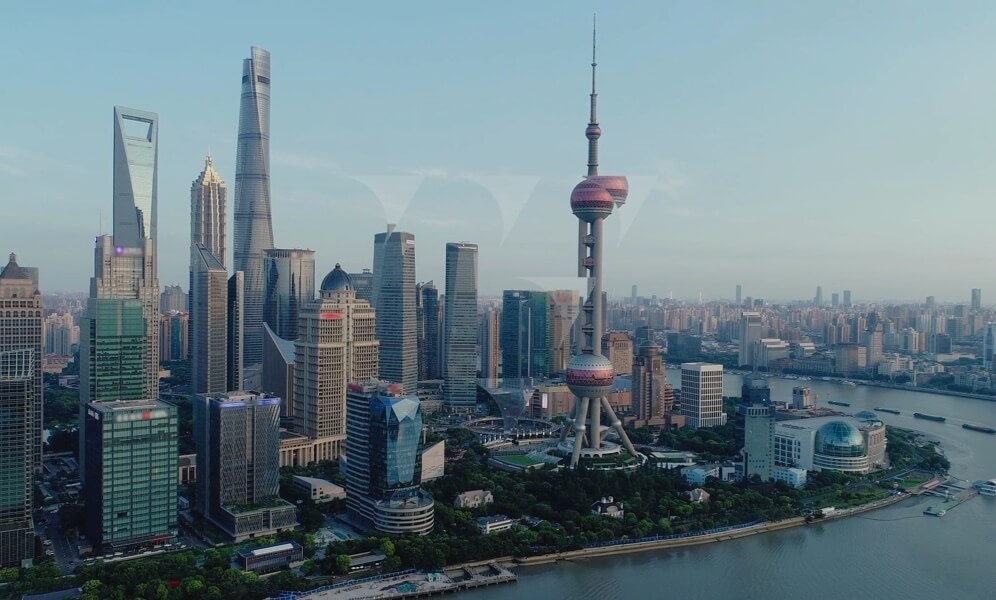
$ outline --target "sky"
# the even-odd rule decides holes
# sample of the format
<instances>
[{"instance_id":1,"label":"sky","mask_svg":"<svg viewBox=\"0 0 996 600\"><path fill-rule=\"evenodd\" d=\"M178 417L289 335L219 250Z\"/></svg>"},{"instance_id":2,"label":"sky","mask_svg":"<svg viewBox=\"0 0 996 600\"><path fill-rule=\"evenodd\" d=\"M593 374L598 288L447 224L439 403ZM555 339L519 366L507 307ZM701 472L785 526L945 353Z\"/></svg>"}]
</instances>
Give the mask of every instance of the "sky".
<instances>
[{"instance_id":1,"label":"sky","mask_svg":"<svg viewBox=\"0 0 996 600\"><path fill-rule=\"evenodd\" d=\"M338 261L349 272L372 266L373 236L392 222L417 238L417 278L442 283L446 241L479 243L480 293L489 296L507 288L576 287L576 222L569 209L569 192L585 173L592 13L598 14L600 172L630 177L630 200L606 221L606 289L612 294L671 295L679 299L732 299L737 282L748 296L787 300L851 289L856 300L968 301L970 287L983 288L983 302L996 297L996 270L991 269L996 188L996 2L624 2L241 2L171 2L11 3L0 23L0 52L5 58L0 127L0 250L17 252L20 264L41 267L43 291L85 291L93 271L93 236L110 230L114 104L159 113L159 276L162 285L187 282L191 185L209 152L229 188L229 228L234 210L234 169L242 60L254 44L272 52L271 173L275 245L315 249L319 280Z\"/></svg>"}]
</instances>

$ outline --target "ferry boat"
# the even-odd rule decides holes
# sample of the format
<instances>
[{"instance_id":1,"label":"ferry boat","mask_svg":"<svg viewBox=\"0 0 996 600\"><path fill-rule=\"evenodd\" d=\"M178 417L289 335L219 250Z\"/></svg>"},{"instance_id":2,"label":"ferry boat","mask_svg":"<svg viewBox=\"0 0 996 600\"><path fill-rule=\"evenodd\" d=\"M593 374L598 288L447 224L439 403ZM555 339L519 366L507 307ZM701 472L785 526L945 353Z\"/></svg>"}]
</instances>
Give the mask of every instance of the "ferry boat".
<instances>
[{"instance_id":1,"label":"ferry boat","mask_svg":"<svg viewBox=\"0 0 996 600\"><path fill-rule=\"evenodd\" d=\"M857 383L853 381L847 380L846 380L842 382L844 384L842 385L853 386L857 386Z\"/></svg>"},{"instance_id":2,"label":"ferry boat","mask_svg":"<svg viewBox=\"0 0 996 600\"><path fill-rule=\"evenodd\" d=\"M996 429L990 427L977 425L966 423L961 426L965 429L991 434L996 434Z\"/></svg>"},{"instance_id":3,"label":"ferry boat","mask_svg":"<svg viewBox=\"0 0 996 600\"><path fill-rule=\"evenodd\" d=\"M875 409L874 410L882 412L894 414L898 415L902 413L898 410L890 408L882 407L875 407Z\"/></svg>"},{"instance_id":4,"label":"ferry boat","mask_svg":"<svg viewBox=\"0 0 996 600\"><path fill-rule=\"evenodd\" d=\"M924 413L914 412L913 415L916 418L929 420L937 422L945 422L947 417L926 414Z\"/></svg>"},{"instance_id":5,"label":"ferry boat","mask_svg":"<svg viewBox=\"0 0 996 600\"><path fill-rule=\"evenodd\" d=\"M942 509L938 510L931 506L927 509L923 511L924 515L942 517L946 514L946 510Z\"/></svg>"},{"instance_id":6,"label":"ferry boat","mask_svg":"<svg viewBox=\"0 0 996 600\"><path fill-rule=\"evenodd\" d=\"M828 404L847 407L851 406L850 403L843 402L839 401L828 401Z\"/></svg>"},{"instance_id":7,"label":"ferry boat","mask_svg":"<svg viewBox=\"0 0 996 600\"><path fill-rule=\"evenodd\" d=\"M975 482L976 488L981 495L996 496L996 479L989 479L991 480Z\"/></svg>"}]
</instances>

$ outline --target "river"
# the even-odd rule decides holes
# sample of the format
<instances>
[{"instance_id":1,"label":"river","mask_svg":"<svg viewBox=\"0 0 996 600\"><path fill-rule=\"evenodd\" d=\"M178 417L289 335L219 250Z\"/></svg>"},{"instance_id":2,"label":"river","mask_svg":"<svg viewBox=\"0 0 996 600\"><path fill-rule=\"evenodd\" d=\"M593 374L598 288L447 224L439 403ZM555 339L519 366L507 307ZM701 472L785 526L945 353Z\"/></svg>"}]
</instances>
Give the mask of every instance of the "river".
<instances>
[{"instance_id":1,"label":"river","mask_svg":"<svg viewBox=\"0 0 996 600\"><path fill-rule=\"evenodd\" d=\"M703 546L590 559L518 569L519 583L460 594L460 598L498 600L544 599L605 600L620 598L741 599L903 599L990 598L996 591L996 498L977 496L939 518L922 516L931 499L908 499L897 505L850 518ZM951 462L951 475L972 481L996 477L996 436L965 430L960 426L967 422L996 426L996 402L882 388L769 378L773 400L790 400L793 386L808 386L818 394L823 405L829 400L848 402L851 407L833 407L849 413L881 406L902 410L902 415L878 413L886 424L919 430L940 441ZM727 374L723 379L726 395L740 395L741 376ZM916 411L946 416L947 423L924 421L911 416ZM679 372L669 368L669 382L680 383Z\"/></svg>"}]
</instances>

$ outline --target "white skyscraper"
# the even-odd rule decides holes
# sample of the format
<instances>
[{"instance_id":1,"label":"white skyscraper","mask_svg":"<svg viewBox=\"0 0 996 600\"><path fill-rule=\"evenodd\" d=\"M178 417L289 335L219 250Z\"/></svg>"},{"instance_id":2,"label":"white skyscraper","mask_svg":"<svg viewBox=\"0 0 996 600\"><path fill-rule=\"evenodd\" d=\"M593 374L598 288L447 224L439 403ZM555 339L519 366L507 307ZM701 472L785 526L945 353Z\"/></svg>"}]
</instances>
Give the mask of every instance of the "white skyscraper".
<instances>
[{"instance_id":1,"label":"white skyscraper","mask_svg":"<svg viewBox=\"0 0 996 600\"><path fill-rule=\"evenodd\" d=\"M682 363L681 368L681 412L686 418L686 423L693 428L721 426L728 420L723 408L723 365L697 362L698 363Z\"/></svg>"}]
</instances>

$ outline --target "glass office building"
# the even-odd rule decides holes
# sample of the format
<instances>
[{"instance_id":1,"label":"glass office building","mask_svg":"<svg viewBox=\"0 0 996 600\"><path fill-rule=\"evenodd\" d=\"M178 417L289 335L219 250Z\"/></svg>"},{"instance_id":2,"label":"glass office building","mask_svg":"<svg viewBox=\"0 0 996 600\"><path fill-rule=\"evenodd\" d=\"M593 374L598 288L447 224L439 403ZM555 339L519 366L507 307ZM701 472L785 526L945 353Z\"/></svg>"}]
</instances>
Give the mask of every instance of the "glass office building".
<instances>
[{"instance_id":1,"label":"glass office building","mask_svg":"<svg viewBox=\"0 0 996 600\"><path fill-rule=\"evenodd\" d=\"M135 299L90 298L87 315L81 328L87 333L81 347L81 387L81 398L84 402L99 402L146 399L156 391L147 389L146 326L142 301Z\"/></svg>"},{"instance_id":2,"label":"glass office building","mask_svg":"<svg viewBox=\"0 0 996 600\"><path fill-rule=\"evenodd\" d=\"M178 426L177 411L173 405L153 400L152 399L86 404L85 455L88 482L84 491L87 509L86 534L96 551L120 551L169 542L177 536L177 481L178 463L177 444Z\"/></svg>"},{"instance_id":3,"label":"glass office building","mask_svg":"<svg viewBox=\"0 0 996 600\"><path fill-rule=\"evenodd\" d=\"M507 381L526 378L544 378L550 375L550 343L551 337L549 311L549 292L524 290L504 290L503 298L501 325L502 377Z\"/></svg>"}]
</instances>

